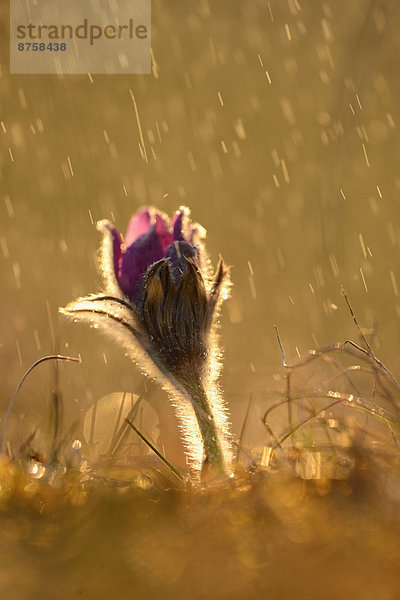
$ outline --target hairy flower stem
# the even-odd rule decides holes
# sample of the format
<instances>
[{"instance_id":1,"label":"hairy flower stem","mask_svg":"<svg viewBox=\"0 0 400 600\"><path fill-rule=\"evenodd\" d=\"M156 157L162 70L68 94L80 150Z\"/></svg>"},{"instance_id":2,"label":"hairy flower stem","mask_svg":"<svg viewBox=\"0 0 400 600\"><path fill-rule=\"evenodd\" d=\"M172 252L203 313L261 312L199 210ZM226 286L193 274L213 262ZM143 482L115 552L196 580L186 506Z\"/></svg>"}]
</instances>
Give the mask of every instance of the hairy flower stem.
<instances>
[{"instance_id":1,"label":"hairy flower stem","mask_svg":"<svg viewBox=\"0 0 400 600\"><path fill-rule=\"evenodd\" d=\"M188 383L185 387L190 400L194 409L204 446L205 461L202 467L208 469L215 475L226 475L226 467L213 414L202 382L194 380Z\"/></svg>"}]
</instances>

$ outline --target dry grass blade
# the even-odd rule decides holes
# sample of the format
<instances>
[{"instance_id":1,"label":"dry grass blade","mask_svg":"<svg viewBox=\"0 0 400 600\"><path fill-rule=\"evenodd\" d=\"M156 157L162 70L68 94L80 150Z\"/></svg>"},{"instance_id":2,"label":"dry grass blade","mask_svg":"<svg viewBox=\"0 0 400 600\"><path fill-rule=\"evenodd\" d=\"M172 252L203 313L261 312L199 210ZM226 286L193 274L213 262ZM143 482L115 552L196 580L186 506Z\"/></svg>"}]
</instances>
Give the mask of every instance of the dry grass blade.
<instances>
[{"instance_id":1,"label":"dry grass blade","mask_svg":"<svg viewBox=\"0 0 400 600\"><path fill-rule=\"evenodd\" d=\"M125 420L128 424L142 440L158 457L171 471L179 480L182 484L184 480L182 476L176 468L161 454L158 450L140 431L127 417Z\"/></svg>"},{"instance_id":2,"label":"dry grass blade","mask_svg":"<svg viewBox=\"0 0 400 600\"><path fill-rule=\"evenodd\" d=\"M50 454L52 457L52 461L57 461L57 447L62 429L63 419L63 403L61 389L59 383L59 373L58 362L54 361L54 386L52 390L51 397L52 404L53 434Z\"/></svg>"},{"instance_id":3,"label":"dry grass blade","mask_svg":"<svg viewBox=\"0 0 400 600\"><path fill-rule=\"evenodd\" d=\"M337 447L329 429L330 423L324 417L324 412L340 404L346 411L350 408L365 415L365 425L377 433L378 420L385 425L396 448L399 448L397 436L400 429L400 384L396 378L375 354L360 325L343 286L342 293L361 340L361 345L350 340L310 351L298 359L292 364L288 364L278 328L274 326L278 342L282 355L282 364L287 371L286 378L286 388L283 392L285 398L269 407L262 420L273 441L274 448L282 448L283 443L316 419L325 431L333 451ZM288 413L287 422L288 430L278 435L274 433L271 424L267 421L269 414L286 405ZM346 418L339 407L332 412L332 418L338 422L342 428L346 429ZM320 363L317 368L312 368L315 361L324 362L329 369L334 369L334 373L327 378L322 378L324 368ZM318 404L322 398L333 398L334 402L323 408ZM363 426L358 416L354 426L359 428ZM316 377L318 382L310 389L311 380ZM292 419L296 413L296 423L292 423ZM296 374L301 369L301 375L297 379ZM368 383L373 378L371 390ZM347 364L355 359L357 363Z\"/></svg>"},{"instance_id":4,"label":"dry grass blade","mask_svg":"<svg viewBox=\"0 0 400 600\"><path fill-rule=\"evenodd\" d=\"M108 454L108 456L115 456L120 448L126 440L129 433L128 423L125 418L118 430L115 434L111 442ZM132 421L134 421L141 407L143 399L140 395L136 402L132 406L126 418ZM120 412L122 415L122 410Z\"/></svg>"},{"instance_id":5,"label":"dry grass blade","mask_svg":"<svg viewBox=\"0 0 400 600\"><path fill-rule=\"evenodd\" d=\"M66 356L60 355L47 355L49 356L42 357L33 363L27 370L22 377L11 399L6 412L3 423L0 436L0 452L4 453L6 445L6 439L8 424L11 413L17 396L24 382L31 372L39 365L47 361L54 360L74 362L81 362L80 358Z\"/></svg>"},{"instance_id":6,"label":"dry grass blade","mask_svg":"<svg viewBox=\"0 0 400 600\"><path fill-rule=\"evenodd\" d=\"M356 327L359 334L366 347L366 350L364 350L360 347L354 344L353 345L362 351L366 352L373 360L383 371L396 387L400 391L400 384L398 381L382 362L375 355L361 328L359 324L348 297L346 291L342 286L342 293L345 299L347 305Z\"/></svg>"}]
</instances>

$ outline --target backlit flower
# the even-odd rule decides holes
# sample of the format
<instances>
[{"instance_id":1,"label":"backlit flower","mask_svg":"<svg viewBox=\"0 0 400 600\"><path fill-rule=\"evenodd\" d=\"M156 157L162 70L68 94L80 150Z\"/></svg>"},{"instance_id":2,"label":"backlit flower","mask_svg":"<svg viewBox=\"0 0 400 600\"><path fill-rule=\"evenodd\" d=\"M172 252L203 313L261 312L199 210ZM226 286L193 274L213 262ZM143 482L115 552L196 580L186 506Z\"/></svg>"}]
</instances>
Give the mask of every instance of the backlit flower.
<instances>
[{"instance_id":1,"label":"backlit flower","mask_svg":"<svg viewBox=\"0 0 400 600\"><path fill-rule=\"evenodd\" d=\"M81 298L62 309L62 313L104 329L127 348L131 356L145 372L162 383L169 393L179 417L185 444L193 467L200 468L203 463L213 465L220 471L225 471L231 459L231 444L227 414L216 383L219 372L220 358L215 331L216 318L220 304L228 294L229 280L228 271L221 258L214 274L204 246L205 231L201 226L190 221L188 208L181 207L170 221L166 215L153 208L145 208L132 217L124 240L113 224L107 221L98 222L98 229L104 234L100 254L100 263L104 279L105 293Z\"/></svg>"}]
</instances>

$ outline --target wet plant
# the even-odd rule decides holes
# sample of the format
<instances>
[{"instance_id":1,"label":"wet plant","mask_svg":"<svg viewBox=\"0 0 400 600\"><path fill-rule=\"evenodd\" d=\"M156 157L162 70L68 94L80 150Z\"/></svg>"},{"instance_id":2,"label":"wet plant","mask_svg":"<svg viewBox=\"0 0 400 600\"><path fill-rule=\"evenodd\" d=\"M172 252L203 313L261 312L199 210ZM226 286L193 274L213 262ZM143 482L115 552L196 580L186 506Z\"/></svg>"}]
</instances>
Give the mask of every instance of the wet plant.
<instances>
[{"instance_id":1,"label":"wet plant","mask_svg":"<svg viewBox=\"0 0 400 600\"><path fill-rule=\"evenodd\" d=\"M190 466L194 472L215 476L228 474L232 460L231 437L228 415L217 381L221 365L221 354L218 343L217 320L221 304L227 298L230 283L228 270L221 257L214 272L204 245L205 231L200 225L191 222L189 209L181 207L170 221L166 215L153 208L142 209L132 217L124 240L112 222L100 221L97 228L104 234L99 257L104 283L104 293L83 297L60 309L61 313L78 321L84 321L110 335L127 349L131 357L145 374L160 382L169 395L177 414Z\"/></svg>"}]
</instances>

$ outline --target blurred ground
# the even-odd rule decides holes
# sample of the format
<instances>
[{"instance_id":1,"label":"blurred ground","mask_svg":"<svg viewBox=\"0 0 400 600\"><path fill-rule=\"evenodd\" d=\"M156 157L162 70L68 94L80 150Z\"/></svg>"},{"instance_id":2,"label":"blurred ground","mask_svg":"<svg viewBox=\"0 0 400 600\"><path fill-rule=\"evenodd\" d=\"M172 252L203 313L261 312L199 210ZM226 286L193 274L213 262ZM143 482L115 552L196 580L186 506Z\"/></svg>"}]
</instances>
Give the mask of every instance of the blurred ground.
<instances>
[{"instance_id":1,"label":"blurred ground","mask_svg":"<svg viewBox=\"0 0 400 600\"><path fill-rule=\"evenodd\" d=\"M17 496L0 516L2 533L0 544L1 557L0 584L2 596L10 600L51 598L55 600L125 598L194 600L203 599L256 599L266 597L276 599L298 598L302 600L349 598L357 600L385 600L397 598L400 592L398 484L383 487L382 482L391 478L388 473L376 483L372 466L363 455L363 469L351 480L343 482L285 480L278 475L259 473L239 481L230 489L217 489L194 493L175 490L160 493L153 489L119 492L96 483L86 487L86 498L66 485L68 499L61 502L58 490L27 491L23 501Z\"/></svg>"}]
</instances>

